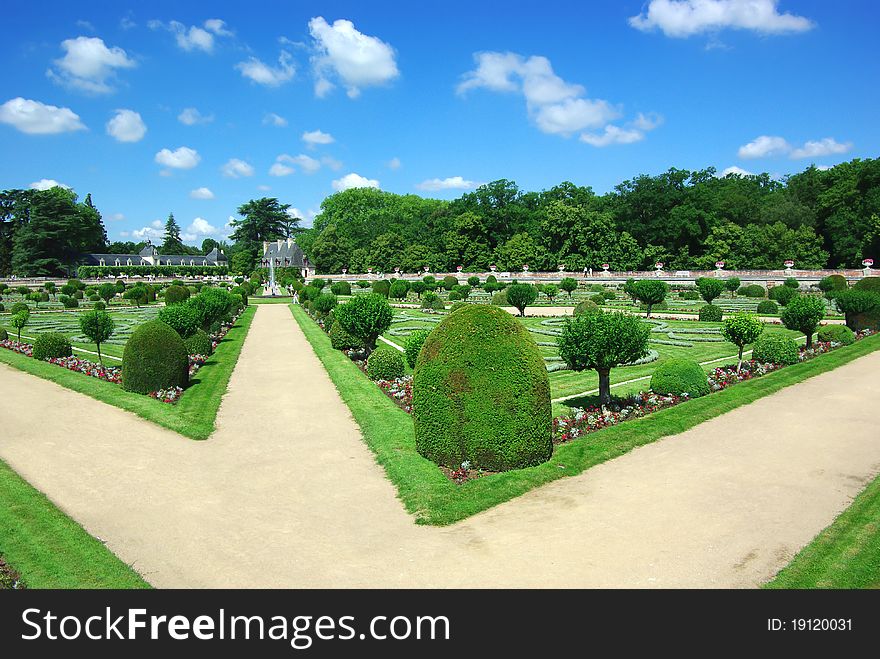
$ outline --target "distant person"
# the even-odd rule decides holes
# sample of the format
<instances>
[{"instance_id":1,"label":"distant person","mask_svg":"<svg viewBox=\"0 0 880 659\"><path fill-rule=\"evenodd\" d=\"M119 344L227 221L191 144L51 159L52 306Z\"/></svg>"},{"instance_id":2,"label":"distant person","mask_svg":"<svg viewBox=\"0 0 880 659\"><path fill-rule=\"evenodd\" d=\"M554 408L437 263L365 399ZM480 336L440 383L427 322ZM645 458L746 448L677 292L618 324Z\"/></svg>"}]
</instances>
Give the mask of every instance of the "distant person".
<instances>
[{"instance_id":1,"label":"distant person","mask_svg":"<svg viewBox=\"0 0 880 659\"><path fill-rule=\"evenodd\" d=\"M591 267L589 269L589 277L592 278L593 276L593 271Z\"/></svg>"}]
</instances>

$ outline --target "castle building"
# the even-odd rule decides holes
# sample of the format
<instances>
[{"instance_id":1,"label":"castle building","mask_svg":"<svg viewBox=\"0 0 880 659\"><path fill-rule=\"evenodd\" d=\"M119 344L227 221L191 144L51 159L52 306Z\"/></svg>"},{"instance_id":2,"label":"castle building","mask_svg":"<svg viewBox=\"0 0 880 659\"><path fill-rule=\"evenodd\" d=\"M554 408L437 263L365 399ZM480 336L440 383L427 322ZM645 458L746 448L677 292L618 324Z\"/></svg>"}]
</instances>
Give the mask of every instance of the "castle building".
<instances>
[{"instance_id":1,"label":"castle building","mask_svg":"<svg viewBox=\"0 0 880 659\"><path fill-rule=\"evenodd\" d=\"M166 255L160 254L157 248L149 240L139 254L102 254L92 253L83 255L85 265L118 267L131 266L163 266L167 265L182 266L196 266L207 267L228 266L228 260L224 252L216 247L206 255Z\"/></svg>"},{"instance_id":2,"label":"castle building","mask_svg":"<svg viewBox=\"0 0 880 659\"><path fill-rule=\"evenodd\" d=\"M300 270L301 275L305 278L315 277L315 269L310 263L308 258L292 238L263 242L263 251L259 263L260 267L268 268L271 261L274 268L295 268Z\"/></svg>"}]
</instances>

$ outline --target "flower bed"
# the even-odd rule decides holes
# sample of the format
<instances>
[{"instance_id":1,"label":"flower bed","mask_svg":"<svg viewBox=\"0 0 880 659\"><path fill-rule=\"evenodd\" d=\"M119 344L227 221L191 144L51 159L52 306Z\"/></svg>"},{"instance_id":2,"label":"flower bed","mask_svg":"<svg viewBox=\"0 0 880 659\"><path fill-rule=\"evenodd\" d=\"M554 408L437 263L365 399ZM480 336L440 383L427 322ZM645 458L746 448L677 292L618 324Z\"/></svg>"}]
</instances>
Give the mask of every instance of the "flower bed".
<instances>
[{"instance_id":1,"label":"flower bed","mask_svg":"<svg viewBox=\"0 0 880 659\"><path fill-rule=\"evenodd\" d=\"M109 367L72 356L68 357L54 358L46 359L47 362L93 377L116 384L121 384L121 368L115 367Z\"/></svg>"}]
</instances>

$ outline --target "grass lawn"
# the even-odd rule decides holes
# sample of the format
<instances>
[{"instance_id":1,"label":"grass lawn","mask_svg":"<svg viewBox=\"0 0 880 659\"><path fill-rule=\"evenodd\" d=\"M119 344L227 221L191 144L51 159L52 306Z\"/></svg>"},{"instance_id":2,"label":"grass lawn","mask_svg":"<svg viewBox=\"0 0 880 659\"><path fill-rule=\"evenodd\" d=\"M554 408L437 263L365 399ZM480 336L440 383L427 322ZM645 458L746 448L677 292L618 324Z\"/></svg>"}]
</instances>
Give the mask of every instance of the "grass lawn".
<instances>
[{"instance_id":1,"label":"grass lawn","mask_svg":"<svg viewBox=\"0 0 880 659\"><path fill-rule=\"evenodd\" d=\"M144 395L125 391L121 386L110 383L45 362L38 361L7 349L0 349L0 361L26 372L51 381L104 402L134 413L149 421L170 429L192 439L207 439L213 431L217 412L256 310L248 307L218 346L214 354L197 373L176 405L163 403Z\"/></svg>"},{"instance_id":2,"label":"grass lawn","mask_svg":"<svg viewBox=\"0 0 880 659\"><path fill-rule=\"evenodd\" d=\"M0 461L0 555L20 574L25 585L29 588L146 588L150 587L139 575L81 527L59 510L41 493L28 484L2 461Z\"/></svg>"},{"instance_id":3,"label":"grass lawn","mask_svg":"<svg viewBox=\"0 0 880 659\"><path fill-rule=\"evenodd\" d=\"M290 304L292 300L292 296L282 296L271 298L263 298L250 296L249 299L249 304Z\"/></svg>"},{"instance_id":4,"label":"grass lawn","mask_svg":"<svg viewBox=\"0 0 880 659\"><path fill-rule=\"evenodd\" d=\"M831 525L823 531L794 558L792 562L764 587L773 589L788 588L875 589L880 588L880 477L877 477Z\"/></svg>"},{"instance_id":5,"label":"grass lawn","mask_svg":"<svg viewBox=\"0 0 880 659\"><path fill-rule=\"evenodd\" d=\"M292 305L292 313L360 426L366 442L397 488L400 499L418 523L440 525L452 523L516 497L536 487L559 478L578 474L595 465L624 454L636 447L686 430L698 424L808 378L830 370L880 348L880 334L803 363L781 369L763 377L741 383L731 388L660 411L647 417L611 427L557 447L550 461L535 467L491 475L458 485L447 479L437 467L416 452L412 418L401 410L374 385L342 352L331 349L329 338L299 306Z\"/></svg>"}]
</instances>

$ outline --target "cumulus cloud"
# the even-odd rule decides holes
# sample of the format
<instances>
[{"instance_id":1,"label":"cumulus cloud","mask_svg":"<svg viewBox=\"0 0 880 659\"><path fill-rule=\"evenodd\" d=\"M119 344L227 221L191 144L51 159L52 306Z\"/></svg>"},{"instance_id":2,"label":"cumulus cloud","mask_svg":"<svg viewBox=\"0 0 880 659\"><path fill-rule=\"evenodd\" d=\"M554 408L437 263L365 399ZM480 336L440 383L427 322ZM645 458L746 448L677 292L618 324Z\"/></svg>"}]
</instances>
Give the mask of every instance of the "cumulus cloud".
<instances>
[{"instance_id":1,"label":"cumulus cloud","mask_svg":"<svg viewBox=\"0 0 880 659\"><path fill-rule=\"evenodd\" d=\"M341 178L332 181L332 186L334 190L338 192L354 188L380 188L380 184L378 180L365 178L356 173L349 173Z\"/></svg>"},{"instance_id":2,"label":"cumulus cloud","mask_svg":"<svg viewBox=\"0 0 880 659\"><path fill-rule=\"evenodd\" d=\"M615 144L629 144L644 140L644 132L635 128L625 129L612 125L607 125L601 134L582 133L579 140L596 147L603 147Z\"/></svg>"},{"instance_id":3,"label":"cumulus cloud","mask_svg":"<svg viewBox=\"0 0 880 659\"><path fill-rule=\"evenodd\" d=\"M215 198L214 194L209 188L205 187L200 187L193 190L189 193L190 198L194 199L205 200L210 200Z\"/></svg>"},{"instance_id":4,"label":"cumulus cloud","mask_svg":"<svg viewBox=\"0 0 880 659\"><path fill-rule=\"evenodd\" d=\"M117 70L135 67L135 61L130 58L123 49L116 47L108 48L101 38L80 36L74 39L67 39L60 44L65 53L63 57L54 61L56 69L50 68L46 73L51 80L78 90L99 94L114 91L111 82L115 79Z\"/></svg>"},{"instance_id":5,"label":"cumulus cloud","mask_svg":"<svg viewBox=\"0 0 880 659\"><path fill-rule=\"evenodd\" d=\"M325 145L333 143L335 141L332 135L319 130L312 131L307 131L302 134L302 139L311 149L318 145Z\"/></svg>"},{"instance_id":6,"label":"cumulus cloud","mask_svg":"<svg viewBox=\"0 0 880 659\"><path fill-rule=\"evenodd\" d=\"M309 30L312 37L315 54L312 59L316 79L314 91L316 96L323 97L334 88L332 79L336 79L345 87L349 98L357 98L363 88L385 84L398 77L399 73L395 59L394 48L376 37L363 34L356 29L351 21L342 19L334 21L331 26L323 17L314 17L309 22Z\"/></svg>"},{"instance_id":7,"label":"cumulus cloud","mask_svg":"<svg viewBox=\"0 0 880 659\"><path fill-rule=\"evenodd\" d=\"M282 177L294 174L296 170L292 167L281 162L275 162L270 168L268 172L270 176L278 177Z\"/></svg>"},{"instance_id":8,"label":"cumulus cloud","mask_svg":"<svg viewBox=\"0 0 880 659\"><path fill-rule=\"evenodd\" d=\"M321 161L304 154L300 154L296 156L291 156L287 154L281 154L276 159L276 161L269 170L269 174L277 177L286 176L295 173L297 166L304 174L312 174L318 171L321 167Z\"/></svg>"},{"instance_id":9,"label":"cumulus cloud","mask_svg":"<svg viewBox=\"0 0 880 659\"><path fill-rule=\"evenodd\" d=\"M388 161L387 166L390 170L395 170L399 169L402 165L401 161L398 157L394 157Z\"/></svg>"},{"instance_id":10,"label":"cumulus cloud","mask_svg":"<svg viewBox=\"0 0 880 659\"><path fill-rule=\"evenodd\" d=\"M209 31L218 36L232 36L235 34L230 30L228 30L226 24L223 20L214 18L216 19L209 19L204 22L204 27Z\"/></svg>"},{"instance_id":11,"label":"cumulus cloud","mask_svg":"<svg viewBox=\"0 0 880 659\"><path fill-rule=\"evenodd\" d=\"M840 143L832 138L826 138L816 141L808 141L801 147L793 150L789 156L793 159L817 158L831 155L839 155L847 152L853 147L852 142Z\"/></svg>"},{"instance_id":12,"label":"cumulus cloud","mask_svg":"<svg viewBox=\"0 0 880 659\"><path fill-rule=\"evenodd\" d=\"M30 189L45 191L55 187L60 187L66 189L71 189L71 186L59 182L53 179L47 179L43 178L38 181L29 184Z\"/></svg>"},{"instance_id":13,"label":"cumulus cloud","mask_svg":"<svg viewBox=\"0 0 880 659\"><path fill-rule=\"evenodd\" d=\"M418 189L426 191L457 190L464 190L473 189L479 186L480 184L471 180L467 180L460 176L455 176L442 179L436 178L426 180L414 186Z\"/></svg>"},{"instance_id":14,"label":"cumulus cloud","mask_svg":"<svg viewBox=\"0 0 880 659\"><path fill-rule=\"evenodd\" d=\"M211 123L214 119L214 115L202 115L198 109L193 107L189 107L181 111L177 118L179 122L185 125L190 126L198 124Z\"/></svg>"},{"instance_id":15,"label":"cumulus cloud","mask_svg":"<svg viewBox=\"0 0 880 659\"><path fill-rule=\"evenodd\" d=\"M221 171L224 176L231 178L249 177L254 174L254 168L248 163L242 160L233 157L222 166Z\"/></svg>"},{"instance_id":16,"label":"cumulus cloud","mask_svg":"<svg viewBox=\"0 0 880 659\"><path fill-rule=\"evenodd\" d=\"M220 230L205 219L201 217L196 217L190 225L184 229L181 235L182 240L189 242L197 241L198 239L210 236L216 236L220 234Z\"/></svg>"},{"instance_id":17,"label":"cumulus cloud","mask_svg":"<svg viewBox=\"0 0 880 659\"><path fill-rule=\"evenodd\" d=\"M79 116L68 108L48 105L38 101L16 97L4 103L0 108L0 122L11 125L21 132L31 134L54 134L86 129Z\"/></svg>"},{"instance_id":18,"label":"cumulus cloud","mask_svg":"<svg viewBox=\"0 0 880 659\"><path fill-rule=\"evenodd\" d=\"M131 236L139 240L149 240L164 241L164 223L159 219L153 221L150 225L132 231Z\"/></svg>"},{"instance_id":19,"label":"cumulus cloud","mask_svg":"<svg viewBox=\"0 0 880 659\"><path fill-rule=\"evenodd\" d=\"M189 169L193 168L199 163L201 158L197 151L188 147L180 147L173 151L165 147L155 155L155 162L166 167L173 169Z\"/></svg>"},{"instance_id":20,"label":"cumulus cloud","mask_svg":"<svg viewBox=\"0 0 880 659\"><path fill-rule=\"evenodd\" d=\"M172 33L175 37L178 47L186 51L200 50L207 53L212 53L215 43L215 37L232 36L233 32L227 29L225 22L219 19L207 19L202 26L187 26L177 21L171 21L167 24L157 20L148 21L148 27L153 30L164 29Z\"/></svg>"},{"instance_id":21,"label":"cumulus cloud","mask_svg":"<svg viewBox=\"0 0 880 659\"><path fill-rule=\"evenodd\" d=\"M791 151L791 146L783 137L762 135L758 137L754 140L742 146L738 150L738 156L742 159L751 159L773 157L786 154Z\"/></svg>"},{"instance_id":22,"label":"cumulus cloud","mask_svg":"<svg viewBox=\"0 0 880 659\"><path fill-rule=\"evenodd\" d=\"M295 68L292 57L287 51L280 51L277 68L270 66L255 57L251 57L247 60L236 64L234 68L239 71L245 77L256 83L271 87L277 87L292 79L295 73Z\"/></svg>"},{"instance_id":23,"label":"cumulus cloud","mask_svg":"<svg viewBox=\"0 0 880 659\"><path fill-rule=\"evenodd\" d=\"M766 34L786 34L808 31L815 26L810 19L789 13L780 13L777 8L778 0L650 0L645 11L629 19L629 24L636 29L646 32L660 29L667 37L684 38L703 33L716 32L726 29L741 29Z\"/></svg>"},{"instance_id":24,"label":"cumulus cloud","mask_svg":"<svg viewBox=\"0 0 880 659\"><path fill-rule=\"evenodd\" d=\"M262 124L266 125L270 125L276 127L287 127L288 122L285 118L277 114L273 113L269 113L264 116Z\"/></svg>"},{"instance_id":25,"label":"cumulus cloud","mask_svg":"<svg viewBox=\"0 0 880 659\"><path fill-rule=\"evenodd\" d=\"M120 142L137 142L141 140L147 131L147 127L143 121L140 114L132 110L126 109L118 109L106 125L106 132L115 139Z\"/></svg>"},{"instance_id":26,"label":"cumulus cloud","mask_svg":"<svg viewBox=\"0 0 880 659\"><path fill-rule=\"evenodd\" d=\"M731 166L726 168L716 175L717 177L722 178L727 176L733 174L740 176L750 176L754 175L753 173L741 168L737 166Z\"/></svg>"}]
</instances>

